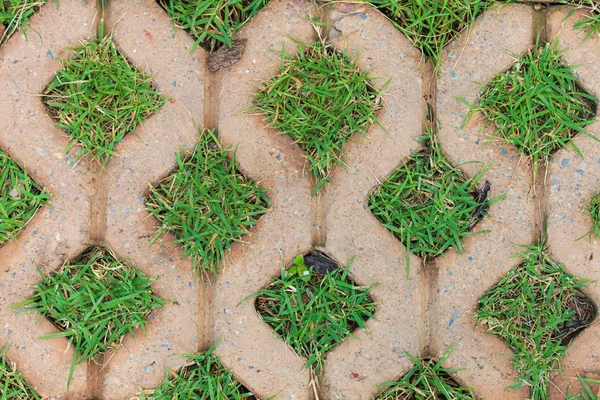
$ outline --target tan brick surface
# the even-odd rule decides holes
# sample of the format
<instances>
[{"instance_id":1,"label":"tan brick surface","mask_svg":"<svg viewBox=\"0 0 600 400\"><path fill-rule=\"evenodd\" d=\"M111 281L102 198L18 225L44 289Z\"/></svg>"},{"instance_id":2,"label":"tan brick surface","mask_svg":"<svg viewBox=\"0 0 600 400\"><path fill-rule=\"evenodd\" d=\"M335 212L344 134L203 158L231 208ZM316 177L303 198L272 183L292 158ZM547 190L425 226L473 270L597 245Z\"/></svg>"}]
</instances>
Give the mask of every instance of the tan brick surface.
<instances>
[{"instance_id":1,"label":"tan brick surface","mask_svg":"<svg viewBox=\"0 0 600 400\"><path fill-rule=\"evenodd\" d=\"M2 326L1 346L12 345L7 357L15 362L26 378L40 394L57 398L82 398L86 385L86 364L77 366L70 390L67 391L67 378L73 354L66 339L38 340L40 336L56 332L56 327L39 315L15 315L15 310L8 307L29 297L36 282L40 280L36 265L49 272L61 266L64 261L80 252L89 238L89 196L94 192L89 184L88 165L70 166L71 156L64 154L68 139L61 130L55 127L45 111L39 95L60 67L57 57L70 57L68 47L77 45L78 41L93 37L95 33L94 17L96 10L93 2L62 2L58 10L54 2L45 5L31 21L31 27L27 29L28 39L19 31L0 50L0 147L29 172L32 177L52 194L51 204L41 209L15 242L10 242L0 249L0 259L3 267L0 271L0 322Z\"/></svg>"},{"instance_id":2,"label":"tan brick surface","mask_svg":"<svg viewBox=\"0 0 600 400\"><path fill-rule=\"evenodd\" d=\"M343 265L354 259L349 275L358 284L379 284L372 292L377 304L376 318L368 320L369 333L359 330L328 354L318 390L321 399L369 399L378 391L377 384L401 377L412 364L403 351L439 359L452 344L457 346L444 366L465 368L452 376L464 386L474 387L478 399L525 399L528 390L505 391L516 374L510 363L511 353L502 339L475 327L477 300L520 261L512 256L537 239L536 230L543 216L535 202L541 199L547 216L550 251L572 274L596 280L585 291L598 304L600 297L598 240L579 239L592 225L581 209L600 189L600 144L581 135L575 140L584 154L583 160L567 149L557 152L548 168L546 191L535 192L531 166L510 147L489 139L493 126L483 130L484 116L476 113L462 129L468 109L457 97L476 103L481 89L495 74L507 70L532 44L543 13L534 14L532 5L515 5L489 10L445 49L439 79L431 74L431 67L381 13L361 4L335 3L322 7L300 0L273 0L235 35L248 40L240 61L214 74L206 71L204 49L189 52L195 42L152 0L111 0L105 20L117 47L137 68L153 75L153 82L168 99L165 106L124 139L104 173L85 159L72 166L74 151L64 155L68 137L51 123L38 95L60 67L57 57L69 57L78 40L94 38L98 16L93 2L48 2L32 20L27 41L20 31L0 48L0 146L52 194L51 205L42 207L17 240L0 248L0 322L3 327L0 346L12 344L8 356L41 395L59 399L127 399L162 382L166 368L179 368L185 361L174 354L199 352L222 340L216 353L240 381L261 399L276 394L278 399L315 399L305 363L258 317L252 300L243 300L260 289L298 254L317 247ZM258 83L277 72L280 58L275 51L296 52L295 39L310 43L320 39L309 18L319 18L330 24L323 32L337 49L348 49L362 70L368 70L379 88L389 81L379 125L349 142L342 158L348 168L334 167L330 183L314 198L304 153L290 138L268 127L262 117L247 112ZM176 152L193 148L202 127L218 128L220 141L235 148L241 171L267 189L273 206L244 239L227 253L224 271L204 287L170 234L152 241L158 225L143 205L150 186L173 170ZM36 264L51 272L94 241L101 242L158 280L154 286L159 296L171 301L152 314L145 334L127 335L119 352L105 355L103 368L85 363L78 366L70 390L65 383L73 353L65 339L42 341L37 337L57 330L40 315L18 315L8 306L28 298L39 277ZM467 238L463 255L450 251L426 266L416 257L410 257L410 276L406 277L405 249L368 211L368 195L413 153L423 149L417 141L427 120L423 105L431 91L440 128L439 139L450 161L471 176L488 167L483 179L491 182L492 196L507 195L491 207L490 216L476 226L475 231L491 231ZM597 51L600 41L596 35L582 45L583 33L571 29L583 11L564 21L569 10L551 8L548 17L548 38L559 36L567 64L576 64L583 87L600 97ZM595 321L569 348L563 377L557 375L551 399L559 399L574 375L599 373L600 323ZM589 130L600 134L598 123Z\"/></svg>"},{"instance_id":3,"label":"tan brick surface","mask_svg":"<svg viewBox=\"0 0 600 400\"><path fill-rule=\"evenodd\" d=\"M107 172L106 241L121 257L130 257L136 265L149 275L159 277L154 286L159 296L168 301L166 305L152 314L145 335L138 331L135 338L127 336L118 354L107 356L110 360L105 368L104 399L123 399L134 395L142 388L153 388L163 380L165 367L176 368L185 363L184 359L172 355L195 353L198 349L198 324L205 323L198 318L199 297L202 290L189 259L182 260L181 249L173 243L174 238L169 235L152 242L155 235L157 222L145 209L145 201L149 187L171 171L175 164L175 153L195 146L204 115L204 51L200 48L190 54L193 41L184 31L174 30L169 17L153 0L117 1L111 3L107 17L107 27L114 27L113 38L116 46L134 65L153 76L154 85L169 99L159 114L153 115L137 128L137 136L129 135L118 148L119 157L112 160Z\"/></svg>"},{"instance_id":4,"label":"tan brick surface","mask_svg":"<svg viewBox=\"0 0 600 400\"><path fill-rule=\"evenodd\" d=\"M368 321L369 334L359 329L355 338L349 338L328 355L325 368L324 389L326 398L345 399L369 399L377 390L376 385L382 382L393 380L405 373L411 364L402 350L418 354L421 303L419 286L420 262L415 256L411 258L411 277L406 279L405 251L397 240L383 228L368 209L368 197L371 191L389 176L411 153L419 150L420 146L415 139L422 134L423 115L421 106L422 86L422 67L419 53L386 19L383 15L367 6L355 4L339 4L329 12L328 18L333 27L330 35L338 49L346 49L350 55L357 54L356 63L362 70L370 72L376 86L381 88L389 81L384 109L378 115L383 128L375 126L364 136L358 135L347 145L343 160L347 165L347 170L336 166L332 174L332 181L326 189L325 196L327 252L346 265L355 256L350 272L351 278L361 285L379 284L372 292L377 304L376 318Z\"/></svg>"},{"instance_id":5,"label":"tan brick surface","mask_svg":"<svg viewBox=\"0 0 600 400\"><path fill-rule=\"evenodd\" d=\"M255 310L253 301L241 302L244 298L267 285L271 278L280 273L280 258L287 264L298 254L309 250L311 245L310 181L304 170L303 153L290 139L267 127L261 116L243 113L251 104L251 97L258 83L277 71L279 57L273 51L281 51L284 45L287 52L295 52L296 48L290 38L310 43L316 40L316 34L306 17L317 12L307 2L299 1L272 2L238 33L238 38L247 38L248 42L241 60L220 74L218 129L224 143L236 146L241 171L260 182L262 186L269 189L268 195L273 204L272 210L262 217L247 243L233 245L230 259L214 287L215 339L224 341L216 351L222 360L246 386L259 396L264 397L279 393L278 398L308 399L309 393L309 373L302 370L303 363L282 340L277 338L270 328L260 320Z\"/></svg>"},{"instance_id":6,"label":"tan brick surface","mask_svg":"<svg viewBox=\"0 0 600 400\"><path fill-rule=\"evenodd\" d=\"M547 182L548 238L551 251L557 260L565 264L567 271L573 275L592 280L583 291L598 305L600 301L600 244L597 237L583 237L592 227L591 218L583 213L590 200L600 192L600 147L597 141L580 134L574 141L583 154L583 159L568 149L563 149L555 154L549 167ZM564 52L564 61L568 64L577 66L575 70L585 89L596 96L600 96L600 79L598 75L600 63L595 53L600 43L598 36L594 36L584 43L585 32L573 29L573 24L585 16L584 12L577 12L571 18L566 18L570 10L560 9L550 13L548 21L550 39L559 38L561 48ZM567 351L567 356L562 365L564 369L563 377L557 376L555 380L557 387L554 393L555 398L560 398L559 390L564 392L570 383L575 390L574 378L579 374L596 379L600 378L600 322L597 318L594 323L575 339ZM586 128L596 136L600 136L600 124L596 123Z\"/></svg>"},{"instance_id":7,"label":"tan brick surface","mask_svg":"<svg viewBox=\"0 0 600 400\"><path fill-rule=\"evenodd\" d=\"M505 392L506 387L510 386L515 373L509 362L511 355L503 340L496 336L484 335L482 329L476 329L474 316L479 298L520 261L512 257L521 250L517 245L529 245L533 239L534 211L531 202L531 171L525 159L520 160L515 149L490 140L490 130L483 130L484 115L474 114L463 130L461 126L468 112L468 106L459 101L458 96L472 103L476 102L480 92L478 84L485 85L494 75L510 68L514 62L513 54L522 55L530 47L532 38L532 12L530 6L510 6L489 10L475 25L472 31L449 44L444 53L444 67L437 88L437 114L441 125L439 137L443 149L452 163L459 166L472 177L484 167L489 168L481 181L489 180L493 196L506 195L505 199L490 207L490 216L477 225L473 230L491 232L472 236L464 241L465 250L462 255L450 250L436 261L439 274L435 284L438 296L433 317L435 319L432 348L437 359L452 345L457 345L447 362L448 366L466 368L456 374L457 381L474 389L481 399L522 399L527 397L527 389Z\"/></svg>"}]
</instances>

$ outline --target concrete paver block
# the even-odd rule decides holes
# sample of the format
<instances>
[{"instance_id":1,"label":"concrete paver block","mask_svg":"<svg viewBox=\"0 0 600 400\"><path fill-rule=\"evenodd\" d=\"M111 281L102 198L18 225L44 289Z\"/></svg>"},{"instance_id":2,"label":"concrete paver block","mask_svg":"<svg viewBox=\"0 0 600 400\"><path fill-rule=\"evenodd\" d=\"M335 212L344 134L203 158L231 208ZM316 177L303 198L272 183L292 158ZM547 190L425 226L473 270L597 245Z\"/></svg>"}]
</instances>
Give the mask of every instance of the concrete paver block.
<instances>
[{"instance_id":1,"label":"concrete paver block","mask_svg":"<svg viewBox=\"0 0 600 400\"><path fill-rule=\"evenodd\" d=\"M130 257L136 266L151 276L160 277L154 286L158 296L168 301L163 308L153 313L145 335L138 331L135 337L127 336L118 352L108 357L104 369L104 399L123 399L136 395L141 388L150 389L156 386L163 380L166 367L176 369L187 361L172 355L195 353L199 346L199 326L205 322L199 319L199 306L203 293L201 285L189 259L182 259L182 254L172 235L164 235L154 241L158 222L146 211L145 203L149 188L175 167L175 153L195 146L204 118L204 96L205 52L200 47L190 54L194 41L183 31L174 29L169 17L156 2L148 0L110 2L106 26L113 28L113 39L116 46L136 67L153 76L153 83L168 100L160 112L150 117L136 129L137 137L129 134L119 145L119 157L112 160L104 174L106 203L106 241L120 257Z\"/></svg>"},{"instance_id":2,"label":"concrete paver block","mask_svg":"<svg viewBox=\"0 0 600 400\"><path fill-rule=\"evenodd\" d=\"M311 249L311 211L310 180L304 170L303 152L289 138L266 126L262 116L246 113L258 83L277 72L279 57L274 51L281 51L284 46L287 52L292 53L297 49L292 39L310 43L316 40L316 34L308 18L318 11L303 0L271 2L237 33L236 37L248 40L241 59L233 65L219 72L218 132L222 141L237 148L236 155L240 170L266 188L273 205L271 211L261 217L246 243L235 243L223 272L216 281L214 287L214 340L223 340L216 352L223 362L247 388L261 398L277 394L280 399L309 399L309 372L303 370L303 362L260 318L255 310L253 301L242 301L248 296L263 288L280 270L280 261L288 264L298 254Z\"/></svg>"},{"instance_id":3,"label":"concrete paver block","mask_svg":"<svg viewBox=\"0 0 600 400\"><path fill-rule=\"evenodd\" d=\"M0 273L0 319L3 329L1 346L11 345L7 357L15 363L26 379L39 394L59 399L83 398L86 388L86 364L81 364L76 368L71 386L67 391L67 381L73 353L66 339L38 340L40 336L57 332L57 328L40 315L16 314L11 305L29 298L36 282L41 279L36 266L47 273L60 267L62 263L82 250L89 238L90 197L94 190L90 183L89 166L81 165L74 167L70 164L71 155L63 153L68 141L65 133L53 125L53 121L46 113L39 95L61 66L58 58L68 58L71 53L69 47L76 46L78 41L94 37L95 31L94 17L97 11L93 2L65 1L58 7L52 2L47 4L33 17L27 31L27 39L20 31L0 48L0 109L3 116L0 120L0 147L22 166L26 168L29 174L52 195L49 205L42 207L22 232L17 241L8 243L0 249L0 257L3 267Z\"/></svg>"},{"instance_id":4,"label":"concrete paver block","mask_svg":"<svg viewBox=\"0 0 600 400\"><path fill-rule=\"evenodd\" d=\"M564 263L568 272L578 277L591 280L583 290L596 304L600 304L600 261L597 257L600 251L600 243L598 237L585 235L592 227L592 218L583 212L593 197L600 192L600 146L597 141L579 133L573 141L583 154L582 159L569 149L564 149L557 152L549 165L546 193L548 216L548 242L552 253L558 261ZM584 11L579 11L568 17L570 10L565 8L551 11L548 17L548 28L549 40L558 39L565 63L575 66L575 72L584 88L595 96L600 96L600 79L597 72L600 68L600 62L595 54L600 43L600 39L596 34L584 42L585 31L573 29L573 25L586 15ZM576 381L577 374L596 379L600 378L600 321L597 319L575 339L567 351L567 356L561 364L564 370L562 375L556 374L553 398L561 398L569 385L576 394L579 387ZM600 123L595 123L585 128L595 136L600 138Z\"/></svg>"},{"instance_id":5,"label":"concrete paver block","mask_svg":"<svg viewBox=\"0 0 600 400\"><path fill-rule=\"evenodd\" d=\"M432 347L435 358L441 357L453 343L456 347L447 361L448 367L465 368L454 375L462 385L475 388L476 395L485 399L500 398L521 399L527 397L527 389L505 391L516 374L509 362L511 355L503 340L495 336L483 334L483 329L476 329L474 316L479 298L520 262L513 256L522 250L517 245L529 245L534 239L534 208L532 204L533 186L531 170L526 159L520 159L515 148L490 140L490 127L483 129L485 116L478 113L471 117L463 130L462 126L470 109L459 98L475 104L481 91L479 85L485 85L493 76L510 68L515 61L514 56L524 54L531 46L533 17L531 6L516 5L491 9L476 21L472 31L464 33L445 48L443 59L443 68L437 89L437 110L440 126L439 139L443 149L451 162L472 177L483 168L488 168L481 182L489 181L491 185L491 198L505 193L505 198L491 206L488 217L484 219L473 229L477 232L488 230L492 232L473 235L464 241L465 252L457 255L453 249L437 259L438 277L435 283L438 298L433 313L436 321Z\"/></svg>"},{"instance_id":6,"label":"concrete paver block","mask_svg":"<svg viewBox=\"0 0 600 400\"><path fill-rule=\"evenodd\" d=\"M360 285L378 284L371 292L377 304L375 317L367 322L370 333L359 330L355 332L356 338L350 338L334 349L327 357L323 387L327 398L344 399L370 399L377 391L377 384L395 379L405 373L411 365L403 350L414 354L419 352L419 332L421 307L420 296L420 259L411 256L410 278L406 278L405 251L401 244L379 223L368 209L368 195L414 152L422 148L415 139L422 134L423 114L421 103L423 92L423 67L420 54L400 32L379 12L366 5L340 3L330 8L327 18L330 28L329 37L338 50L346 50L349 55L356 55L355 63L362 71L368 71L376 87L382 88L387 82L384 108L377 114L382 127L375 125L364 135L357 134L347 145L342 160L347 164L347 169L336 166L332 173L332 181L325 189L326 252L346 263L354 258L350 272L352 279Z\"/></svg>"}]
</instances>

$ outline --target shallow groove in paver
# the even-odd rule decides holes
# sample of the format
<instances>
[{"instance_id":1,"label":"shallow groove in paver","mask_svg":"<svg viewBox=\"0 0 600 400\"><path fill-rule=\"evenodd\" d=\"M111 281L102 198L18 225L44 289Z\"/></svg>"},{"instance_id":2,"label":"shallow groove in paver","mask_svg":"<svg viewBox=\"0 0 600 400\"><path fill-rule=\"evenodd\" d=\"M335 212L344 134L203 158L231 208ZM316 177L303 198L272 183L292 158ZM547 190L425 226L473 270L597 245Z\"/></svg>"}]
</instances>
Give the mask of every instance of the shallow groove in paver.
<instances>
[{"instance_id":1,"label":"shallow groove in paver","mask_svg":"<svg viewBox=\"0 0 600 400\"><path fill-rule=\"evenodd\" d=\"M204 285L203 291L199 289L197 302L198 306L197 313L198 317L202 322L198 324L199 351L203 351L210 348L214 342L214 305L213 307L215 293L212 284ZM218 129L219 107L219 90L221 83L221 73L213 73L205 69L203 78L204 88L204 127L207 129Z\"/></svg>"}]
</instances>

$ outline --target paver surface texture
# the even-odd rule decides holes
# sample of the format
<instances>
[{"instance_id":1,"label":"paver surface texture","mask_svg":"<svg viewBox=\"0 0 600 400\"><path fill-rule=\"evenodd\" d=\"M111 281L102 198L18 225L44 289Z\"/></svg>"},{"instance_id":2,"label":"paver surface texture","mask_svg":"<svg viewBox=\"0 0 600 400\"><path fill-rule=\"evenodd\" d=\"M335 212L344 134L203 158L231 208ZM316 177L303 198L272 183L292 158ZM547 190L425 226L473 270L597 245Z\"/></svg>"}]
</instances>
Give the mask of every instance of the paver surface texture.
<instances>
[{"instance_id":1,"label":"paver surface texture","mask_svg":"<svg viewBox=\"0 0 600 400\"><path fill-rule=\"evenodd\" d=\"M446 45L437 64L427 59L384 13L364 2L263 1L235 34L234 50L223 44L212 54L167 13L169 3L150 0L62 0L38 6L28 24L0 42L0 148L50 196L24 228L0 247L0 346L8 362L43 399L143 399L179 370L217 357L243 390L261 399L374 399L413 368L415 358L442 360L449 379L472 391L468 398L489 400L532 399L528 385L508 389L522 375L515 367L515 348L475 319L483 296L522 262L523 247L545 242L545 252L568 273L586 281L580 292L595 305L600 304L600 246L588 204L600 193L600 130L596 122L575 133L571 145L555 150L548 161L535 164L515 144L502 139L483 111L470 112L493 77L513 68L534 46L554 42L564 65L572 66L580 91L600 99L600 36L573 26L590 12L554 2L512 2L488 8ZM300 42L308 45L321 41L369 76L371 95L383 91L383 102L367 132L357 132L337 151L328 176L318 176L310 168L311 157L285 132L273 128L253 106L262 81L287 77L281 51L289 58L302 57ZM80 360L67 333L72 320L50 321L37 309L18 307L40 290L38 283L84 252L90 246L101 246L151 279L151 292L165 303L145 306L147 322L92 359ZM136 129L114 144L105 164L80 152L81 148L61 129L42 95L59 70L77 54L75 47L86 41L110 40L129 70L140 72L162 96L140 123L126 121ZM323 367L316 371L305 354L297 354L261 317L254 298L287 268L303 271L297 255L323 254L347 272L350 289L368 290L376 310L370 318L352 323L353 329L323 355ZM420 258L409 250L402 232L373 215L372 193L385 187L397 169L411 164L419 153L427 164L434 156L423 136L438 142L441 156L466 179L478 177L473 203L479 213L459 248L452 246L435 257ZM148 209L148 195L181 168L177 154L191 154L206 129L215 130L219 145L230 150L222 170L235 170L241 186L256 185L266 193L265 212L247 218L248 227L210 268L202 268L202 259L186 256L182 241L214 232L205 245L218 247L228 216L218 212L229 199L208 173L198 178L212 188L214 218L175 230L162 229ZM600 320L591 318L565 346L560 369L549 371L546 398L563 400L583 390L578 377L600 379ZM168 205L164 212L195 213L191 189L180 194L181 203ZM2 183L0 197L16 201L27 195L18 182ZM300 93L311 90L326 92L326 87L309 87L314 75L302 82L294 76L290 81ZM85 312L94 313L116 302L107 291ZM287 306L309 307L315 294L311 292ZM104 113L95 106L84 103L75 91L75 106ZM570 320L553 326L545 320L548 329L567 329L576 322ZM190 364L189 357L210 350L215 353ZM449 209L455 206L445 195L439 207ZM85 85L85 79L74 75L68 84ZM0 230L10 216L0 209ZM240 211L251 198L242 198L235 203ZM306 256L307 273L318 274ZM599 384L589 380L590 390L598 394ZM82 123L75 118L67 122L76 130ZM321 315L334 325L336 315ZM127 92L132 104L139 93ZM92 268L99 280L104 272ZM174 189L162 186L162 194Z\"/></svg>"}]
</instances>

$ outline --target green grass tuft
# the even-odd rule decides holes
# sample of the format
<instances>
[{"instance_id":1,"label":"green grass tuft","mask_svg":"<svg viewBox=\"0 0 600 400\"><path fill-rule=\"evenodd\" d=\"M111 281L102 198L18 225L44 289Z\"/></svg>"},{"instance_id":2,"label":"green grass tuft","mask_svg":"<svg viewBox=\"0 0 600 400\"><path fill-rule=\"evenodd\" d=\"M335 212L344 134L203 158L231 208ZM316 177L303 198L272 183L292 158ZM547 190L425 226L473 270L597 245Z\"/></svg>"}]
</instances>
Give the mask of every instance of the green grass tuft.
<instances>
[{"instance_id":1,"label":"green grass tuft","mask_svg":"<svg viewBox=\"0 0 600 400\"><path fill-rule=\"evenodd\" d=\"M186 400L190 399L205 400L229 399L233 400L246 399L255 400L256 398L253 394L236 380L232 373L223 366L219 358L213 354L219 344L216 344L204 354L181 355L191 361L177 371L166 371L164 381L157 389L143 391L140 396L140 400Z\"/></svg>"},{"instance_id":2,"label":"green grass tuft","mask_svg":"<svg viewBox=\"0 0 600 400\"><path fill-rule=\"evenodd\" d=\"M256 297L255 306L262 319L299 355L307 358L305 366L318 375L322 371L325 354L350 336L353 330L359 327L367 331L365 322L375 314L375 305L369 294L372 287L358 286L348 278L350 263L343 270L336 266L319 272L308 263L308 259L321 258L326 262L333 263L329 258L319 253L309 253L306 257L301 255L297 256L292 267L288 270L282 265L281 276L275 279L266 287L250 297Z\"/></svg>"},{"instance_id":3,"label":"green grass tuft","mask_svg":"<svg viewBox=\"0 0 600 400\"><path fill-rule=\"evenodd\" d=\"M35 181L28 176L26 171L20 168L18 164L11 159L7 154L0 150L0 246L6 243L8 240L15 239L20 232L37 212L41 206L45 204L50 195L43 190Z\"/></svg>"},{"instance_id":4,"label":"green grass tuft","mask_svg":"<svg viewBox=\"0 0 600 400\"><path fill-rule=\"evenodd\" d=\"M346 142L357 132L365 134L372 124L378 122L376 112L383 107L382 91L375 88L370 81L366 72L362 72L346 54L335 50L330 46L319 42L312 44L298 43L298 55L286 54L285 49L278 53L282 58L281 65L277 74L259 85L259 90L254 96L254 104L251 110L263 113L268 124L288 135L305 151L311 173L318 181L315 188L315 192L324 185L334 164L346 167L340 158L343 152Z\"/></svg>"},{"instance_id":5,"label":"green grass tuft","mask_svg":"<svg viewBox=\"0 0 600 400\"><path fill-rule=\"evenodd\" d=\"M600 384L600 380L588 378L586 378L579 376L578 379L583 391L577 394L571 394L570 388L567 389L566 400L600 400L600 390L597 389L595 393L590 385L595 385L596 387Z\"/></svg>"},{"instance_id":6,"label":"green grass tuft","mask_svg":"<svg viewBox=\"0 0 600 400\"><path fill-rule=\"evenodd\" d=\"M587 209L584 210L584 213L590 216L592 220L593 225L588 234L590 238L593 236L600 237L600 195L595 195L590 202Z\"/></svg>"},{"instance_id":7,"label":"green grass tuft","mask_svg":"<svg viewBox=\"0 0 600 400\"><path fill-rule=\"evenodd\" d=\"M541 46L537 46L519 59L511 69L504 73L496 75L485 88L476 106L472 106L467 121L474 111L481 111L487 118L487 124L494 124L496 128L495 135L507 143L516 146L520 154L532 158L535 167L540 163L545 164L556 150L569 145L580 155L581 154L571 139L579 132L599 140L583 128L595 120L597 99L583 90L579 85L572 68L563 64L557 42Z\"/></svg>"},{"instance_id":8,"label":"green grass tuft","mask_svg":"<svg viewBox=\"0 0 600 400\"><path fill-rule=\"evenodd\" d=\"M129 265L126 261L120 260L108 250L101 247L91 246L73 261L67 263L57 271L46 276L40 271L42 279L37 285L32 298L15 305L22 313L40 313L48 318L61 332L44 336L41 339L66 337L75 349L73 363L69 377L69 385L75 365L76 365L110 349L116 349L124 336L129 332L132 336L138 327L143 331L148 322L147 317L154 309L161 308L165 302L154 295L151 286L154 280L140 270Z\"/></svg>"},{"instance_id":9,"label":"green grass tuft","mask_svg":"<svg viewBox=\"0 0 600 400\"><path fill-rule=\"evenodd\" d=\"M89 40L74 48L75 55L73 59L62 59L63 68L59 71L44 92L43 102L56 122L71 138L67 151L76 146L82 149L77 158L88 156L105 166L112 155L116 155L115 146L129 133L135 133L135 127L152 114L159 111L166 101L151 83L151 76L146 76L129 64L125 57L118 52L111 40L108 38L99 43Z\"/></svg>"},{"instance_id":10,"label":"green grass tuft","mask_svg":"<svg viewBox=\"0 0 600 400\"><path fill-rule=\"evenodd\" d=\"M407 250L407 274L409 254L412 253L426 260L435 258L451 248L460 253L463 249L462 240L471 235L471 228L486 215L491 202L487 198L489 187L488 183L484 192L479 191L477 185L485 169L472 179L465 178L462 172L450 164L441 150L435 135L429 134L421 138L429 145L427 149L412 155L408 162L395 170L392 174L369 198L369 208L376 218L401 241Z\"/></svg>"},{"instance_id":11,"label":"green grass tuft","mask_svg":"<svg viewBox=\"0 0 600 400\"><path fill-rule=\"evenodd\" d=\"M269 0L158 0L171 17L176 26L187 31L196 41L192 51L199 45L209 52L214 51L224 45L231 47L233 37L238 30L267 4Z\"/></svg>"},{"instance_id":12,"label":"green grass tuft","mask_svg":"<svg viewBox=\"0 0 600 400\"><path fill-rule=\"evenodd\" d=\"M517 388L525 386L530 388L530 399L535 400L544 400L548 398L549 374L558 368L561 359L574 336L590 324L595 317L595 306L580 290L586 284L565 272L564 266L552 260L543 244L528 247L528 251L520 255L524 260L519 266L513 269L497 284L480 298L476 316L478 325L485 326L488 332L494 333L503 338L514 352L512 363L519 375L512 387Z\"/></svg>"},{"instance_id":13,"label":"green grass tuft","mask_svg":"<svg viewBox=\"0 0 600 400\"><path fill-rule=\"evenodd\" d=\"M436 72L441 65L441 60L444 47L464 30L472 27L477 16L493 5L505 1L459 0L368 0L368 2L385 14L391 21L413 44L425 56L432 61Z\"/></svg>"},{"instance_id":14,"label":"green grass tuft","mask_svg":"<svg viewBox=\"0 0 600 400\"><path fill-rule=\"evenodd\" d=\"M25 27L29 24L29 19L36 13L39 8L45 4L46 0L0 0L0 25L3 25L5 29L2 35L0 35L0 46L6 42L18 29Z\"/></svg>"},{"instance_id":15,"label":"green grass tuft","mask_svg":"<svg viewBox=\"0 0 600 400\"><path fill-rule=\"evenodd\" d=\"M575 29L584 29L587 33L584 39L584 41L588 40L591 36L596 35L600 35L600 3L596 0L565 0L564 3L572 5L588 10L589 14L580 21L577 22L574 26Z\"/></svg>"},{"instance_id":16,"label":"green grass tuft","mask_svg":"<svg viewBox=\"0 0 600 400\"><path fill-rule=\"evenodd\" d=\"M176 154L177 168L156 186L151 188L146 204L148 210L161 224L156 237L166 232L174 234L177 242L183 246L183 255L193 257L194 269L199 268L202 273L207 272L216 275L222 266L227 250L256 224L260 216L266 213L271 205L264 189L260 189L254 181L246 178L238 171L235 156L231 160L227 157L231 149L224 147L220 144L214 131L207 130L201 133L198 143L192 154Z\"/></svg>"},{"instance_id":17,"label":"green grass tuft","mask_svg":"<svg viewBox=\"0 0 600 400\"><path fill-rule=\"evenodd\" d=\"M7 347L0 351L0 399L23 400L40 400L41 398L25 380L21 374L16 369L14 363L10 363L6 358L6 352L8 351L8 347Z\"/></svg>"},{"instance_id":18,"label":"green grass tuft","mask_svg":"<svg viewBox=\"0 0 600 400\"><path fill-rule=\"evenodd\" d=\"M445 368L442 365L451 353L453 346L446 353L439 361L428 359L422 360L410 354L405 351L406 356L410 358L414 365L401 379L395 382L388 382L378 385L388 388L376 398L380 400L475 400L471 389L462 387L451 378L449 374L459 371L459 369ZM371 398L375 400L375 396Z\"/></svg>"},{"instance_id":19,"label":"green grass tuft","mask_svg":"<svg viewBox=\"0 0 600 400\"><path fill-rule=\"evenodd\" d=\"M589 38L594 35L600 35L600 13L595 12L585 17L580 21L577 22L574 26L575 29L584 29L587 33L583 41L590 39Z\"/></svg>"}]
</instances>

